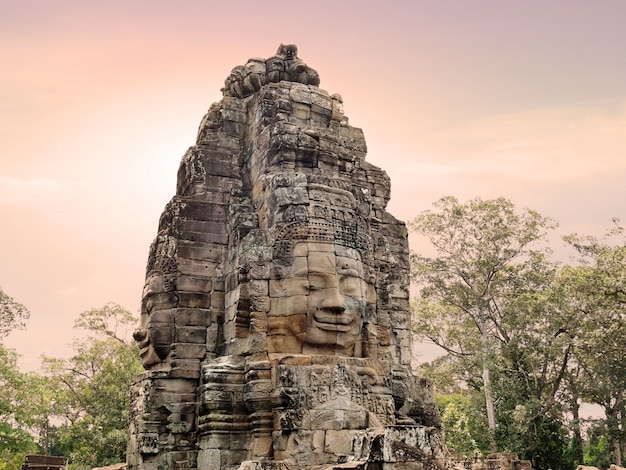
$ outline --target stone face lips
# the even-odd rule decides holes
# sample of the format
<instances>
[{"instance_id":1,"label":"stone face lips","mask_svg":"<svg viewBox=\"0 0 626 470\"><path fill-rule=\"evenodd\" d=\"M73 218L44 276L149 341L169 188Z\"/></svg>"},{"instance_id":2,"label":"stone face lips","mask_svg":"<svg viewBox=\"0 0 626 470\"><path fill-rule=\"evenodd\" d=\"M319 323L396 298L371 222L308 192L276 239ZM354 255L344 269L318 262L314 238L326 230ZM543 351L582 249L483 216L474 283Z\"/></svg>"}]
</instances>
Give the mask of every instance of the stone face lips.
<instances>
[{"instance_id":1,"label":"stone face lips","mask_svg":"<svg viewBox=\"0 0 626 470\"><path fill-rule=\"evenodd\" d=\"M226 81L221 102L212 105L200 125L196 144L183 156L178 173L176 194L161 215L158 234L150 249L142 306L141 324L135 334L146 370L133 385L128 468L267 469L329 467L348 462L379 463L387 468L418 468L441 465L443 454L439 417L429 382L413 377L410 366L409 252L405 225L385 211L391 187L386 173L365 161L366 145L362 130L349 126L340 96L320 90L318 74L297 58L297 47L281 45L275 57L250 60L244 67L236 67Z\"/></svg>"}]
</instances>

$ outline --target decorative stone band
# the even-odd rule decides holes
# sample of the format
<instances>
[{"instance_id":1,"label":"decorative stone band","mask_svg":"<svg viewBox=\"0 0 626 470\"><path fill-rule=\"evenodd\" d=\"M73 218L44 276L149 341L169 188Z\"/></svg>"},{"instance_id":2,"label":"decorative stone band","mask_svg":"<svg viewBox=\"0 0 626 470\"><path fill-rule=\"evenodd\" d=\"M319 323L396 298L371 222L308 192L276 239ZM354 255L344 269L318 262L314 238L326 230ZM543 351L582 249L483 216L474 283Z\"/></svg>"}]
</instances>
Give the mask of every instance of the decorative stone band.
<instances>
[{"instance_id":1,"label":"decorative stone band","mask_svg":"<svg viewBox=\"0 0 626 470\"><path fill-rule=\"evenodd\" d=\"M366 222L362 219L357 219L356 223L349 224L341 220L334 219L330 222L317 220L299 221L283 224L277 224L274 228L275 232L274 241L274 250L283 250L298 242L304 242L329 243L355 249L359 251L363 261L368 260L373 248L373 242L371 237L368 233Z\"/></svg>"},{"instance_id":2,"label":"decorative stone band","mask_svg":"<svg viewBox=\"0 0 626 470\"><path fill-rule=\"evenodd\" d=\"M146 271L146 276L155 271L163 273L165 275L176 275L177 271L177 263L175 257L177 249L177 239L169 234L160 234L155 239L151 245L149 255Z\"/></svg>"}]
</instances>

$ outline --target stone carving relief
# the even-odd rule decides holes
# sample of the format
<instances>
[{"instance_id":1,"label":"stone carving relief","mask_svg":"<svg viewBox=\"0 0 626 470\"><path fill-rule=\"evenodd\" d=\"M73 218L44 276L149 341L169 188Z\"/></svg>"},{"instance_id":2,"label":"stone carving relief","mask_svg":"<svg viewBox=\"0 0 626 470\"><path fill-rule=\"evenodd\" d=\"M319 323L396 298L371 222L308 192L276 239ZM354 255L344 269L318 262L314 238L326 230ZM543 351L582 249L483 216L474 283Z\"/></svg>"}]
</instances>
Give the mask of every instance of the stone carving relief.
<instances>
[{"instance_id":1,"label":"stone carving relief","mask_svg":"<svg viewBox=\"0 0 626 470\"><path fill-rule=\"evenodd\" d=\"M255 58L249 59L245 65L235 67L225 81L225 85L222 91L225 96L232 96L240 98L244 98L258 91L268 83L277 83L281 81L288 81L317 86L321 83L318 73L299 59L297 55L298 50L296 44L285 45L281 44L278 49L276 55L267 59Z\"/></svg>"},{"instance_id":2,"label":"stone carving relief","mask_svg":"<svg viewBox=\"0 0 626 470\"><path fill-rule=\"evenodd\" d=\"M365 161L366 147L362 131L347 124L340 95L330 95L319 87L319 75L299 59L295 45L280 46L276 55L267 59L253 59L233 70L226 80L221 102L212 105L200 125L196 144L183 157L178 174L176 193L161 217L157 237L151 245L142 302L141 322L135 334L145 370L133 386L128 464L130 469L297 469L332 468L339 463L354 462L391 469L437 467L444 461L440 424L430 383L412 376L410 354L407 232L405 226L386 211L391 186L386 173ZM394 443L405 438L414 441L415 454L399 452Z\"/></svg>"}]
</instances>

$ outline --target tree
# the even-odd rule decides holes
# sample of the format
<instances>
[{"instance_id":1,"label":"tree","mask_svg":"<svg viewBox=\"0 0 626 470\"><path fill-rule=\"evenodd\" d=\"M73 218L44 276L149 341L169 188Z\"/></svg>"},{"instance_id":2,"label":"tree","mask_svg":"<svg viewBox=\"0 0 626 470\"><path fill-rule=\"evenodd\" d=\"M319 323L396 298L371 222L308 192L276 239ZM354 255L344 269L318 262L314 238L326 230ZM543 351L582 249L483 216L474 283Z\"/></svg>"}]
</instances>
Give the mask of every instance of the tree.
<instances>
[{"instance_id":1,"label":"tree","mask_svg":"<svg viewBox=\"0 0 626 470\"><path fill-rule=\"evenodd\" d=\"M620 226L618 220L614 220L615 226L600 240L594 237L571 235L564 239L580 253L582 265L572 269L571 281L582 313L580 321L581 333L574 352L580 368L579 392L586 401L600 405L605 410L607 437L611 447L614 462L621 466L624 444L626 420L626 403L624 395L626 388L626 344L623 340L626 336L626 238L624 228Z\"/></svg>"},{"instance_id":2,"label":"tree","mask_svg":"<svg viewBox=\"0 0 626 470\"><path fill-rule=\"evenodd\" d=\"M124 461L126 448L129 406L129 389L136 376L142 369L136 345L118 331L136 323L132 315L120 306L110 303L99 309L93 309L82 313L74 325L79 328L85 328L94 336L74 342L75 355L68 359L44 358L44 369L62 395L58 402L57 412L62 424L54 430L56 436L54 445L68 455L74 468L101 466Z\"/></svg>"},{"instance_id":3,"label":"tree","mask_svg":"<svg viewBox=\"0 0 626 470\"><path fill-rule=\"evenodd\" d=\"M0 343L13 329L23 329L25 326L25 321L29 318L30 314L27 308L8 295L0 288Z\"/></svg>"},{"instance_id":4,"label":"tree","mask_svg":"<svg viewBox=\"0 0 626 470\"><path fill-rule=\"evenodd\" d=\"M613 454L610 443L608 441L607 437L609 433L606 427L606 422L603 420L592 420L587 431L588 438L585 443L585 448L584 461L585 465L594 466L601 469L608 469L613 462Z\"/></svg>"},{"instance_id":5,"label":"tree","mask_svg":"<svg viewBox=\"0 0 626 470\"><path fill-rule=\"evenodd\" d=\"M416 333L441 347L463 365L465 373L460 379L484 394L492 452L497 451L495 402L493 394L492 374L497 368L499 380L516 377L517 389L524 391L518 399L528 400L530 395L541 397L528 416L533 419L554 405L554 397L565 372L562 364L567 363L570 352L568 345L554 347L552 338L560 337L558 325L546 322L546 317L538 314L546 300L544 294L556 272L556 266L548 261L549 250L541 245L549 231L556 227L556 223L532 210L517 211L511 202L503 198L484 201L478 197L462 205L455 197L444 197L435 203L436 211L425 211L410 223L410 228L429 239L436 252L436 258L412 254L412 276L420 291L420 299L414 302L414 326ZM527 349L539 344L546 346L542 352ZM543 377L530 377L538 370L544 372ZM504 392L507 385L498 387Z\"/></svg>"},{"instance_id":6,"label":"tree","mask_svg":"<svg viewBox=\"0 0 626 470\"><path fill-rule=\"evenodd\" d=\"M26 376L19 371L17 364L17 355L14 351L3 346L2 341L12 330L24 328L30 313L27 308L13 299L0 288L0 389L2 393L0 397L0 470L20 468L26 453L35 451L37 447L34 439L28 431L28 426L20 420L20 411L23 407L22 399L25 386Z\"/></svg>"},{"instance_id":7,"label":"tree","mask_svg":"<svg viewBox=\"0 0 626 470\"><path fill-rule=\"evenodd\" d=\"M54 421L59 412L59 406L62 402L61 392L50 378L35 372L23 373L23 385L18 393L20 406L16 413L16 418L33 437L38 446L38 451L46 455L59 455L54 446Z\"/></svg>"},{"instance_id":8,"label":"tree","mask_svg":"<svg viewBox=\"0 0 626 470\"><path fill-rule=\"evenodd\" d=\"M489 448L489 435L485 416L484 400L477 391L466 390L461 393L437 395L437 403L440 410L447 448L455 451L466 456L473 456L482 455L485 449Z\"/></svg>"},{"instance_id":9,"label":"tree","mask_svg":"<svg viewBox=\"0 0 626 470\"><path fill-rule=\"evenodd\" d=\"M17 353L0 345L0 389L2 393L0 397L0 470L19 469L24 460L24 455L35 451L37 447L34 439L22 421L21 423L19 413L22 406L21 393L24 388L25 376L17 368Z\"/></svg>"},{"instance_id":10,"label":"tree","mask_svg":"<svg viewBox=\"0 0 626 470\"><path fill-rule=\"evenodd\" d=\"M99 308L94 308L81 313L75 323L75 327L93 333L101 337L107 337L115 339L120 342L128 344L130 340L130 332L137 324L137 319L128 311L119 305L112 302L110 302Z\"/></svg>"}]
</instances>

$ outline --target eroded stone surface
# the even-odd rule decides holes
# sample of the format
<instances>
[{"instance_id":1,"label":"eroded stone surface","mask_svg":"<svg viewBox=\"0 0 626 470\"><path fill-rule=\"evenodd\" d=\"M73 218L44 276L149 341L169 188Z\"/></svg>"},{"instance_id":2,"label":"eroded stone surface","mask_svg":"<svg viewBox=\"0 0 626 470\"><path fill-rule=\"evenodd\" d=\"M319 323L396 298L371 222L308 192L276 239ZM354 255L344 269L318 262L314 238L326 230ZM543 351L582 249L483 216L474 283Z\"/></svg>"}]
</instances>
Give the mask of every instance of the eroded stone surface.
<instances>
[{"instance_id":1,"label":"eroded stone surface","mask_svg":"<svg viewBox=\"0 0 626 470\"><path fill-rule=\"evenodd\" d=\"M440 468L444 461L439 417L430 384L413 376L410 365L409 255L405 225L385 211L391 185L385 172L365 161L366 145L362 131L348 125L341 97L319 89L319 75L297 57L297 47L281 45L275 57L249 60L244 66L236 67L226 80L222 100L212 105L200 125L196 144L181 158L176 193L161 215L158 234L150 249L142 306L141 324L135 334L146 371L134 384L128 462L129 469L183 468L188 469Z\"/></svg>"}]
</instances>

